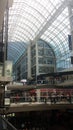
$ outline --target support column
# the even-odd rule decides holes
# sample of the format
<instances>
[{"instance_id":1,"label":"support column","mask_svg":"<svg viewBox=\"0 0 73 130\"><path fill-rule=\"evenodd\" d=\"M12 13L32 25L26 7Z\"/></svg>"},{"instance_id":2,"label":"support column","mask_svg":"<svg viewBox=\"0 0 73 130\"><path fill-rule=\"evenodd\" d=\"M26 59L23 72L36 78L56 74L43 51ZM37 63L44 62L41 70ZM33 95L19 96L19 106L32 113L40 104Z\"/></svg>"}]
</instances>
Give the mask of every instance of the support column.
<instances>
[{"instance_id":1,"label":"support column","mask_svg":"<svg viewBox=\"0 0 73 130\"><path fill-rule=\"evenodd\" d=\"M40 89L37 89L36 92L37 102L40 102Z\"/></svg>"},{"instance_id":2,"label":"support column","mask_svg":"<svg viewBox=\"0 0 73 130\"><path fill-rule=\"evenodd\" d=\"M35 41L36 47L36 83L37 85L37 81L38 71L38 48L37 41Z\"/></svg>"},{"instance_id":3,"label":"support column","mask_svg":"<svg viewBox=\"0 0 73 130\"><path fill-rule=\"evenodd\" d=\"M5 76L5 61L7 60L7 56L8 46L8 17L9 13L8 0L7 1L6 10L5 14L5 18L4 29L5 32L4 37L4 59L3 72L3 76Z\"/></svg>"},{"instance_id":4,"label":"support column","mask_svg":"<svg viewBox=\"0 0 73 130\"><path fill-rule=\"evenodd\" d=\"M27 52L28 57L27 55L28 58L26 59L28 60L27 65L28 65L27 70L27 79L31 79L31 41L30 44L28 45Z\"/></svg>"}]
</instances>

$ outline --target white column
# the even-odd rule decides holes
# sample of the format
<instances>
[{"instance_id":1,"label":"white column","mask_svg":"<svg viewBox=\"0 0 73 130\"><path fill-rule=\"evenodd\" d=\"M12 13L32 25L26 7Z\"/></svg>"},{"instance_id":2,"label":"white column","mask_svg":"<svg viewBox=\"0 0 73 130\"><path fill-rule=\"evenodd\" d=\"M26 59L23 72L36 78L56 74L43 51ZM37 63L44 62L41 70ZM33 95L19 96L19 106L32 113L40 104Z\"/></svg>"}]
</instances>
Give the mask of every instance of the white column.
<instances>
[{"instance_id":1,"label":"white column","mask_svg":"<svg viewBox=\"0 0 73 130\"><path fill-rule=\"evenodd\" d=\"M40 100L40 95L41 97L40 93L40 89L37 89L36 92L37 102L41 101Z\"/></svg>"},{"instance_id":2,"label":"white column","mask_svg":"<svg viewBox=\"0 0 73 130\"><path fill-rule=\"evenodd\" d=\"M36 83L37 81L38 69L38 48L37 41L35 41L36 47Z\"/></svg>"},{"instance_id":3,"label":"white column","mask_svg":"<svg viewBox=\"0 0 73 130\"><path fill-rule=\"evenodd\" d=\"M31 77L31 42L28 46L27 53L28 57L27 55L28 61L27 62L28 66L27 69L28 67L27 73L28 71L27 78L30 79Z\"/></svg>"}]
</instances>

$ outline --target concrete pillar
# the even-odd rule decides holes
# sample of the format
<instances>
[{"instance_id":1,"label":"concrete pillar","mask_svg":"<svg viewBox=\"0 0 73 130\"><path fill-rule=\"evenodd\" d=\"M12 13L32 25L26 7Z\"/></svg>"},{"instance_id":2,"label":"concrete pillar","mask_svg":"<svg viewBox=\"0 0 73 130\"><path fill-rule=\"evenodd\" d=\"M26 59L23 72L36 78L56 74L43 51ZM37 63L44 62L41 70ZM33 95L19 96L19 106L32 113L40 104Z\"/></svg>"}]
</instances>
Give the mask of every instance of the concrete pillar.
<instances>
[{"instance_id":1,"label":"concrete pillar","mask_svg":"<svg viewBox=\"0 0 73 130\"><path fill-rule=\"evenodd\" d=\"M40 93L40 89L37 89L36 92L37 102L40 102L40 95L41 97Z\"/></svg>"},{"instance_id":2,"label":"concrete pillar","mask_svg":"<svg viewBox=\"0 0 73 130\"><path fill-rule=\"evenodd\" d=\"M28 46L27 53L28 57L27 55L28 59L28 68L27 73L28 71L27 78L30 79L31 77L31 42Z\"/></svg>"}]
</instances>

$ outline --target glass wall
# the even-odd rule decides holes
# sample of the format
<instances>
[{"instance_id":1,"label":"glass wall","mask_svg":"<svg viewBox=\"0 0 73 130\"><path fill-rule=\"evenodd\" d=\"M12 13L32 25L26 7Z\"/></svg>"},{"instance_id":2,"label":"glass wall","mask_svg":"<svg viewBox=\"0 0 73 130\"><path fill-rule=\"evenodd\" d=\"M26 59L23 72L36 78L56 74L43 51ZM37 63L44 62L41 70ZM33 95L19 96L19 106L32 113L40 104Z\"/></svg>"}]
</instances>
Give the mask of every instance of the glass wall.
<instances>
[{"instance_id":1,"label":"glass wall","mask_svg":"<svg viewBox=\"0 0 73 130\"><path fill-rule=\"evenodd\" d=\"M55 54L53 50L49 44L41 39L39 39L36 43L34 48L34 43L31 47L31 63L32 73L31 71L32 75L33 76L45 73L50 73L55 71L55 66L56 68L55 62L56 64L55 59L56 61L55 56ZM34 54L32 53L35 52Z\"/></svg>"}]
</instances>

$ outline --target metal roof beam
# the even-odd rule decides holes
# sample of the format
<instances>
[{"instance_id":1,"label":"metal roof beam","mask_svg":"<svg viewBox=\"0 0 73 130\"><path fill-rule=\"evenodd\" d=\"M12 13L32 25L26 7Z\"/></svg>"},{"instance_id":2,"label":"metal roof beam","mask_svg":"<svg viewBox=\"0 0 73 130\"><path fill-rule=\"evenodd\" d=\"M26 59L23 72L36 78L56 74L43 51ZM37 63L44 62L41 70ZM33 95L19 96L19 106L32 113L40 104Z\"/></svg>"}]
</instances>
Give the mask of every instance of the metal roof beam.
<instances>
[{"instance_id":1,"label":"metal roof beam","mask_svg":"<svg viewBox=\"0 0 73 130\"><path fill-rule=\"evenodd\" d=\"M62 12L66 7L68 2L68 0L64 0L64 1L61 5L52 16L50 19L50 20L47 21L47 22L44 26L39 32L35 38L32 40L34 41L38 40L44 33L51 25L57 18Z\"/></svg>"}]
</instances>

